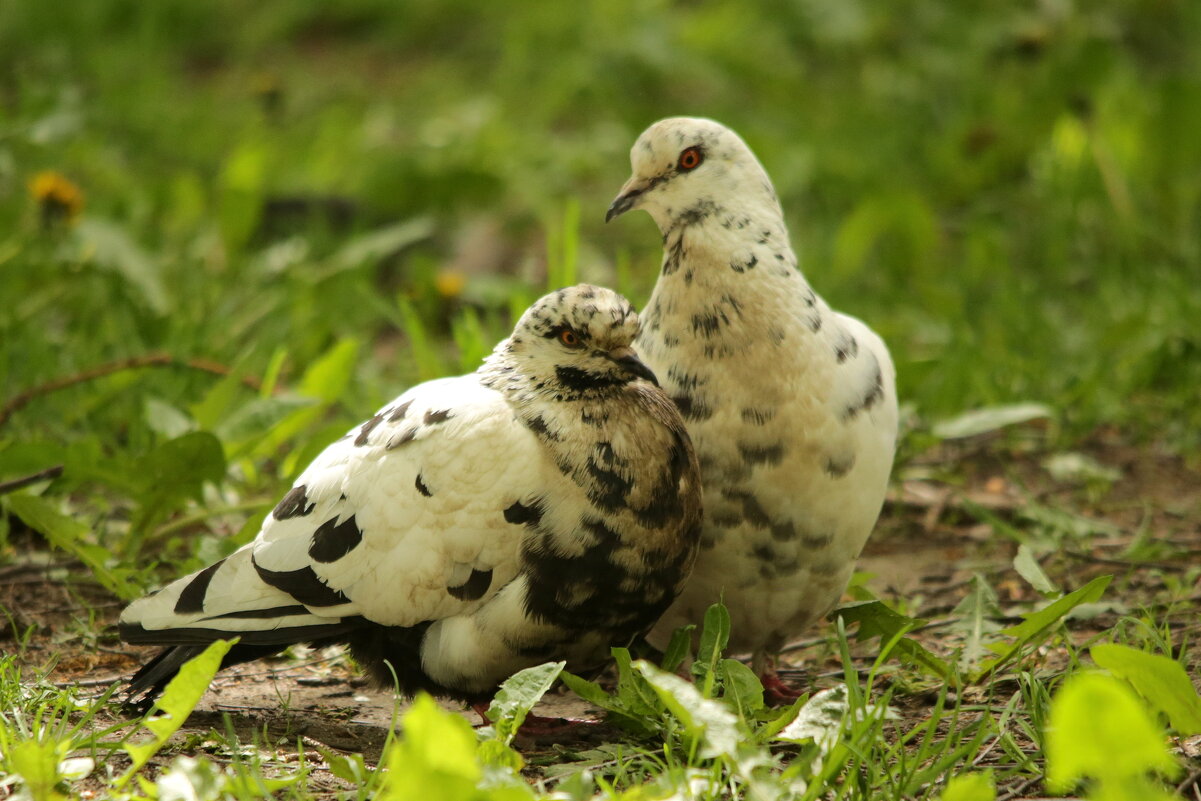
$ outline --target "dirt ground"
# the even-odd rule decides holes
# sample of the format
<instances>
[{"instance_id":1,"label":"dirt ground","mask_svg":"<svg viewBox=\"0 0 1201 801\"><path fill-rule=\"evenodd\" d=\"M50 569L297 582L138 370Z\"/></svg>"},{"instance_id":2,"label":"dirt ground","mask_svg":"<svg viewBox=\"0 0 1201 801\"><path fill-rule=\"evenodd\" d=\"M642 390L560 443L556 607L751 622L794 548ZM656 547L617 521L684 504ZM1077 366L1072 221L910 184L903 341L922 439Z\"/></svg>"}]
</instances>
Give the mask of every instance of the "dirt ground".
<instances>
[{"instance_id":1,"label":"dirt ground","mask_svg":"<svg viewBox=\"0 0 1201 801\"><path fill-rule=\"evenodd\" d=\"M1003 614L1015 616L1038 596L1011 566L1018 542L998 532L1008 525L1025 532L1062 529L1083 534L1045 534L1056 545L1039 558L1044 571L1064 589L1077 588L1096 575L1114 574L1113 583L1091 617L1069 623L1077 645L1097 640L1127 612L1146 609L1170 627L1175 646L1196 640L1201 627L1201 472L1177 458L1098 437L1081 450L1093 463L1112 471L1111 479L1053 476L1034 446L985 439L940 448L910 462L891 493L880 524L861 559L859 569L871 575L865 585L880 597L898 600L909 614L931 621L914 635L933 653L952 654L960 640L948 622L978 572L996 589ZM300 737L314 764L322 764L317 747L363 754L368 763L376 762L397 708L391 693L370 689L337 654L301 650L289 658L236 667L219 675L181 733L191 746L218 752L227 718L242 742L278 743L290 748ZM19 634L34 627L23 648L30 675L51 666L49 681L86 687L98 694L129 673L154 650L135 648L117 642L112 627L121 605L91 582L80 567L42 549L37 538L15 532L13 542L29 542L26 559L0 568L0 607L8 611L11 624L0 630L0 649L20 647ZM826 624L785 653L785 676L818 687L838 683L842 670ZM600 712L563 689L552 690L535 712L550 716L599 721ZM902 729L928 716L933 696L899 693L894 700L903 713ZM557 743L570 748L604 740L613 733L602 726L582 727L588 740ZM316 769L310 780L313 791L343 787L334 776ZM552 747L547 741L518 739L517 746L532 758ZM1024 798L1040 789L1036 786L1001 787L1001 798ZM1066 658L1062 649L1046 649L1045 666L1052 670ZM1191 650L1190 675L1201 685L1201 653ZM865 668L872 662L874 642L857 646ZM453 704L445 704L478 725L480 717ZM1141 543L1137 560L1128 554L1134 542ZM175 755L167 749L157 759L163 764Z\"/></svg>"}]
</instances>

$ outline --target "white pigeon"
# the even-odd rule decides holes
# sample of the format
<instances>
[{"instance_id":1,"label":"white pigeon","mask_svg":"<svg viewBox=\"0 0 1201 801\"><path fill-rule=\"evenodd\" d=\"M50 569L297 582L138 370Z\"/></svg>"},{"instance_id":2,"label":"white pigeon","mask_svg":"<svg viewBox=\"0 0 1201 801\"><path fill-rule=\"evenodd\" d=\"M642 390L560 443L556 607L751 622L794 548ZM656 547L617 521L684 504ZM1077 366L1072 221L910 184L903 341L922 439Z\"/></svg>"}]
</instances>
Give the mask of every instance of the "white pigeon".
<instances>
[{"instance_id":1,"label":"white pigeon","mask_svg":"<svg viewBox=\"0 0 1201 801\"><path fill-rule=\"evenodd\" d=\"M132 603L120 617L119 633L126 642L170 646L131 678L130 702L145 707L185 662L217 638L241 637L222 666L270 655L293 643L348 643L353 657L379 681L409 695L419 690L469 701L486 699L510 673L549 660L566 659L573 670L589 670L607 661L611 646L628 644L648 630L681 590L697 552L701 518L699 470L682 418L631 347L640 323L626 299L606 289L580 284L545 296L531 307L475 373L416 385L322 452L268 516L255 540L223 560Z\"/></svg>"},{"instance_id":2,"label":"white pigeon","mask_svg":"<svg viewBox=\"0 0 1201 801\"><path fill-rule=\"evenodd\" d=\"M698 622L709 604L723 599L732 616L731 651L753 654L753 665L778 700L794 694L779 681L774 664L781 647L836 604L880 512L894 456L898 417L894 367L884 342L861 321L830 309L800 274L779 204L769 177L746 144L730 129L707 119L670 118L651 125L631 149L632 175L608 210L606 221L635 207L648 211L662 233L666 256L635 345L684 415L701 464L705 513L700 555L687 587L652 633L651 643L660 645L676 626Z\"/></svg>"}]
</instances>

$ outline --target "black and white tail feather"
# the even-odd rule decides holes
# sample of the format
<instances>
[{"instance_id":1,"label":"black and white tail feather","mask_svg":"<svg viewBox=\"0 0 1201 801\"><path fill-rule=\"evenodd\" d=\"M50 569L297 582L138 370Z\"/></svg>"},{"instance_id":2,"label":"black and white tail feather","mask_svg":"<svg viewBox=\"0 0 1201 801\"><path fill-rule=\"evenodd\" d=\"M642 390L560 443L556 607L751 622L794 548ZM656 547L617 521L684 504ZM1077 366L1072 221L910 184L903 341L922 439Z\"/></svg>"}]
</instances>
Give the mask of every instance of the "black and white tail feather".
<instances>
[{"instance_id":1,"label":"black and white tail feather","mask_svg":"<svg viewBox=\"0 0 1201 801\"><path fill-rule=\"evenodd\" d=\"M700 531L700 473L681 418L630 346L639 324L627 301L610 291L582 284L544 297L533 306L477 372L415 386L322 452L268 516L257 538L225 559L130 604L119 620L120 637L130 643L168 646L131 678L128 699L142 708L150 705L183 664L216 639L241 638L224 658L223 667L271 655L295 643L344 644L377 681L408 694L421 690L472 701L485 697L513 671L550 659L563 659L582 670L604 662L612 645L624 645L646 631L675 598L693 564Z\"/></svg>"}]
</instances>

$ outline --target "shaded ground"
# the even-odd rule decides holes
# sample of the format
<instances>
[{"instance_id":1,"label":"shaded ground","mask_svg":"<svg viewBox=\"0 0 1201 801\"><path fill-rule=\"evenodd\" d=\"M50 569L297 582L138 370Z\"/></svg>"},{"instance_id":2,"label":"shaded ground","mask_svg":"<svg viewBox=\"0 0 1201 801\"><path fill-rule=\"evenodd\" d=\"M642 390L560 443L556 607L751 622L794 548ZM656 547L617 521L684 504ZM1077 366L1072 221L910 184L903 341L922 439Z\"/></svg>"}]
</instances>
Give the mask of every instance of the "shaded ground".
<instances>
[{"instance_id":1,"label":"shaded ground","mask_svg":"<svg viewBox=\"0 0 1201 801\"><path fill-rule=\"evenodd\" d=\"M1039 596L1011 567L1019 537L1032 544L1043 570L1064 589L1076 588L1101 573L1116 576L1102 603L1069 625L1076 646L1102 638L1125 614L1148 608L1178 649L1201 633L1201 473L1179 459L1097 438L1064 467L1028 451L1021 443L979 440L957 447L944 446L911 462L893 491L880 526L859 563L871 591L931 624L914 635L932 652L951 655L962 641L950 623L975 574L983 574L997 592L1002 614L1015 616ZM179 736L188 748L207 750L219 759L227 724L243 743L258 742L269 752L275 744L294 761L296 740L304 742L311 767L324 764L319 748L363 754L368 763L376 762L397 707L390 693L370 689L337 654L300 651L290 659L253 663L220 674ZM0 648L23 648L30 672L53 664L48 680L101 690L130 672L152 649L130 648L116 641L110 628L121 606L87 580L79 565L54 562L54 555L34 550L24 564L0 567L0 606L9 611L10 625L0 633ZM821 687L839 681L841 668L828 624L789 650L786 656L793 678ZM606 727L581 727L582 737L557 743L519 739L517 744L533 764L560 760L561 748L584 747L614 736ZM542 715L598 721L600 713L567 691L552 691L536 711ZM933 696L919 691L895 696L903 716L898 731L928 717ZM317 767L310 781L313 791L340 789L342 782ZM1044 668L1052 671L1066 662L1066 650L1057 647L1042 654ZM1003 786L1001 798L1037 797L1038 786ZM1195 650L1187 656L1195 682L1201 677L1201 658ZM870 642L857 647L865 669L874 657ZM1182 749L1196 761L1199 742L1185 742ZM175 755L168 748L157 759L164 763ZM460 710L474 725L480 721L473 712ZM1005 689L1005 676L991 690ZM1184 783L1198 781L1194 770Z\"/></svg>"}]
</instances>

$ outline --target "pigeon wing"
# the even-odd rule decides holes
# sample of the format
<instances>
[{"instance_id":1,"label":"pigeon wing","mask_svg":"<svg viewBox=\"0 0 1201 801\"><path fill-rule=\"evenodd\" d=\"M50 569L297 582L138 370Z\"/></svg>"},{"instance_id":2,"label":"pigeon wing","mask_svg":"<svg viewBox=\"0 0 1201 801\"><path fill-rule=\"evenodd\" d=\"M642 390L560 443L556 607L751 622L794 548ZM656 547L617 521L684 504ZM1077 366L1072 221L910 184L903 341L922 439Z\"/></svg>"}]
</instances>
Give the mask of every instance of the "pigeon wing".
<instances>
[{"instance_id":1,"label":"pigeon wing","mask_svg":"<svg viewBox=\"0 0 1201 801\"><path fill-rule=\"evenodd\" d=\"M176 581L157 594L133 603L122 616L122 632L130 641L180 645L235 634L250 644L286 643L342 631L351 618L400 627L472 612L517 576L522 526L511 523L513 505L539 497L544 459L534 435L517 421L501 394L480 385L476 374L424 383L404 394L319 454L269 516L256 539L223 561Z\"/></svg>"}]
</instances>

